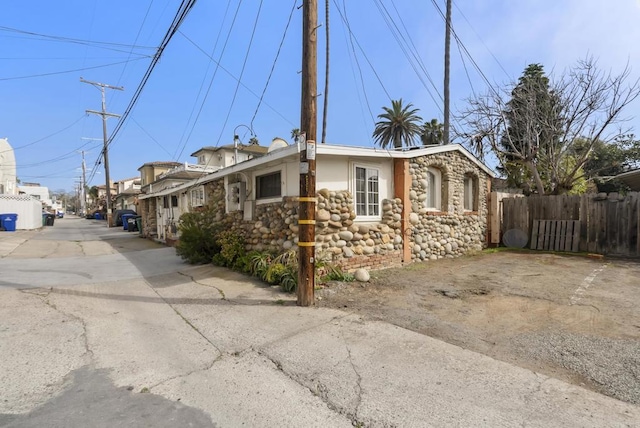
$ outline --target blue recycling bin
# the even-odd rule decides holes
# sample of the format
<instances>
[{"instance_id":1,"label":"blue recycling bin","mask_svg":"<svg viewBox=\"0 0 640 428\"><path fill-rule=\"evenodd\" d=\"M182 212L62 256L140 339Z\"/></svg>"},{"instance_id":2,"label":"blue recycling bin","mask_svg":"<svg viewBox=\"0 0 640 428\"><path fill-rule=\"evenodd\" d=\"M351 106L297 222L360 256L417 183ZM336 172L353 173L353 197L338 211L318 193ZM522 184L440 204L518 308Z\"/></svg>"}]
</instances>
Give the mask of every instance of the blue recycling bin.
<instances>
[{"instance_id":1,"label":"blue recycling bin","mask_svg":"<svg viewBox=\"0 0 640 428\"><path fill-rule=\"evenodd\" d=\"M5 231L12 232L16 230L16 224L18 216L17 214L13 213L7 213L3 214L0 214L0 224Z\"/></svg>"},{"instance_id":2,"label":"blue recycling bin","mask_svg":"<svg viewBox=\"0 0 640 428\"><path fill-rule=\"evenodd\" d=\"M124 230L128 230L128 219L135 216L133 215L135 214L122 214L121 219L122 219L123 229Z\"/></svg>"}]
</instances>

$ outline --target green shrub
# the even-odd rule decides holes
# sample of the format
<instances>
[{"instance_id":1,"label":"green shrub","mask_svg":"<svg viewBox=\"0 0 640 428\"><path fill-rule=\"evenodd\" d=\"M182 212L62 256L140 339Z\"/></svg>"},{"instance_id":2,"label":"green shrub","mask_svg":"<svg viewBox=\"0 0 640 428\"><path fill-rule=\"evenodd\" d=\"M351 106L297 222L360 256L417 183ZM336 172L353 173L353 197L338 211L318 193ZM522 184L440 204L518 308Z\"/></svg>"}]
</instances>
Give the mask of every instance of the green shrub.
<instances>
[{"instance_id":1,"label":"green shrub","mask_svg":"<svg viewBox=\"0 0 640 428\"><path fill-rule=\"evenodd\" d=\"M273 285L280 284L281 280L288 267L281 263L272 263L267 269L262 279L266 282Z\"/></svg>"},{"instance_id":2,"label":"green shrub","mask_svg":"<svg viewBox=\"0 0 640 428\"><path fill-rule=\"evenodd\" d=\"M221 248L216 238L221 226L215 222L215 216L212 209L206 209L199 212L184 213L180 218L178 226L180 233L180 239L176 247L176 252L183 259L192 264L196 264L209 263L214 255L220 252Z\"/></svg>"},{"instance_id":3,"label":"green shrub","mask_svg":"<svg viewBox=\"0 0 640 428\"><path fill-rule=\"evenodd\" d=\"M262 252L254 250L247 254L249 261L249 268L248 273L261 279L263 278L267 270L273 259L273 255L268 252Z\"/></svg>"},{"instance_id":4,"label":"green shrub","mask_svg":"<svg viewBox=\"0 0 640 428\"><path fill-rule=\"evenodd\" d=\"M225 230L218 233L216 237L217 242L220 247L220 252L212 258L213 263L217 265L238 269L240 263L240 259L246 255L244 238L233 231Z\"/></svg>"},{"instance_id":5,"label":"green shrub","mask_svg":"<svg viewBox=\"0 0 640 428\"><path fill-rule=\"evenodd\" d=\"M285 272L281 275L280 282L281 287L287 292L293 292L297 289L298 281L298 267L293 265L285 267Z\"/></svg>"}]
</instances>

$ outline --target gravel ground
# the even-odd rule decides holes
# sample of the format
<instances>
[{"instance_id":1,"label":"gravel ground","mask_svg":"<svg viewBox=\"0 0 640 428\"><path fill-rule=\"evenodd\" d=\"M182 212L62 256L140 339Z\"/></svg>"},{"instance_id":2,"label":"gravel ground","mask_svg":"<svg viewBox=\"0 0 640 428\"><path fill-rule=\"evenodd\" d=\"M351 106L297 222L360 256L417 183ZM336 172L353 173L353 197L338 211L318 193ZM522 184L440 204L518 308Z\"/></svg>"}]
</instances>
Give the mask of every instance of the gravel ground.
<instances>
[{"instance_id":1,"label":"gravel ground","mask_svg":"<svg viewBox=\"0 0 640 428\"><path fill-rule=\"evenodd\" d=\"M636 261L560 255L528 251L513 252L501 251L433 262L413 264L402 268L372 272L369 284L330 284L318 293L318 305L351 311L372 319L383 320L488 356L563 380L640 406L640 282L640 263Z\"/></svg>"},{"instance_id":2,"label":"gravel ground","mask_svg":"<svg viewBox=\"0 0 640 428\"><path fill-rule=\"evenodd\" d=\"M601 393L635 404L640 404L640 342L633 340L613 339L562 332L537 332L513 337L513 343L518 351L522 356L542 361L551 361L588 379L599 387Z\"/></svg>"}]
</instances>

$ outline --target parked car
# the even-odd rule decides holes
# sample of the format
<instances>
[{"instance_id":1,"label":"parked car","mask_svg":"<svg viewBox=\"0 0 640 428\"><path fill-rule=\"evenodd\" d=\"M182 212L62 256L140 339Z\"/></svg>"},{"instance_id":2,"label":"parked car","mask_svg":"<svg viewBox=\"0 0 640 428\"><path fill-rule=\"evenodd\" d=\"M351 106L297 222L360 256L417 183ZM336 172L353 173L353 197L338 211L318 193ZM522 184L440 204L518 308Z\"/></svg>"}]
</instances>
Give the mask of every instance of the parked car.
<instances>
[{"instance_id":1,"label":"parked car","mask_svg":"<svg viewBox=\"0 0 640 428\"><path fill-rule=\"evenodd\" d=\"M114 214L114 218L115 226L123 226L122 217L123 214L128 214L137 215L137 213L133 210L126 209L122 210L116 210Z\"/></svg>"},{"instance_id":2,"label":"parked car","mask_svg":"<svg viewBox=\"0 0 640 428\"><path fill-rule=\"evenodd\" d=\"M56 217L59 218L63 218L64 216L64 212L62 211L57 211L56 213Z\"/></svg>"}]
</instances>

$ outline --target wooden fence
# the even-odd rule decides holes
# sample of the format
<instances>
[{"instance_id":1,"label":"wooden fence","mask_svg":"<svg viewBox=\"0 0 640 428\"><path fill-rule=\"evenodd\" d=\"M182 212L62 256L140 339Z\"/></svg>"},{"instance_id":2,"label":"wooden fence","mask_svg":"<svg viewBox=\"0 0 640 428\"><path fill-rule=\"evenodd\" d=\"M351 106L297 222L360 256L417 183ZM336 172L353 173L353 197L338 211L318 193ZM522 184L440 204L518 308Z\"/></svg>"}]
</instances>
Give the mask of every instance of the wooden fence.
<instances>
[{"instance_id":1,"label":"wooden fence","mask_svg":"<svg viewBox=\"0 0 640 428\"><path fill-rule=\"evenodd\" d=\"M579 243L577 247L579 251L619 256L640 257L640 193L634 192L625 195L611 194L589 194L577 196L563 195L554 196L502 197L499 214L501 234L510 229L521 229L531 239L534 221L543 220L578 220L580 224ZM497 224L494 202L491 206L490 223ZM491 233L495 234L494 226Z\"/></svg>"}]
</instances>

